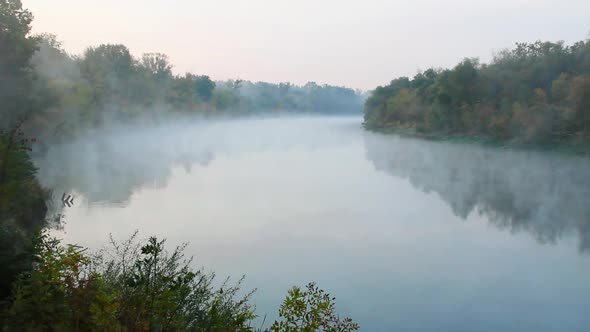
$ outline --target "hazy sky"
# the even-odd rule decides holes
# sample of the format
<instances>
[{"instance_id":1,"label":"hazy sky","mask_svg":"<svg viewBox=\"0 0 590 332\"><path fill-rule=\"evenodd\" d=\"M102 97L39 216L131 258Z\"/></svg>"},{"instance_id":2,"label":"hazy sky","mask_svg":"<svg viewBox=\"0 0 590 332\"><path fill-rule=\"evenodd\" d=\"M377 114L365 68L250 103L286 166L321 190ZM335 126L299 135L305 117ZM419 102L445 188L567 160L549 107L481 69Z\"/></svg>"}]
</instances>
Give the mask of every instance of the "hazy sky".
<instances>
[{"instance_id":1,"label":"hazy sky","mask_svg":"<svg viewBox=\"0 0 590 332\"><path fill-rule=\"evenodd\" d=\"M23 0L23 5L35 14L34 31L55 33L69 52L80 53L85 47L105 43L121 43L127 45L134 55L158 51L169 55L177 73L188 71L209 75L216 80L232 78L274 82L289 81L300 84L310 81L368 89L384 84L401 75L412 76L420 69L451 66L465 57L479 57L484 61L489 60L493 52L511 46L517 41L563 40L569 43L587 38L590 31L590 0L497 0L491 1L461 0L366 0L362 1L336 0L112 0Z\"/></svg>"}]
</instances>

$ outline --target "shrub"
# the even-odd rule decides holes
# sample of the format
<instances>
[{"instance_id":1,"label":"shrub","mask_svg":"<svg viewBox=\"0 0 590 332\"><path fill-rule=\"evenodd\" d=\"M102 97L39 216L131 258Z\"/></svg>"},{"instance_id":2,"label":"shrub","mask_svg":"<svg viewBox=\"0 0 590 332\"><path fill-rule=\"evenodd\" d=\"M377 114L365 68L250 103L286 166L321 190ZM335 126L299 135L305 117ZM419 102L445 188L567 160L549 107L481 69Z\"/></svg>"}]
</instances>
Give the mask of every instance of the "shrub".
<instances>
[{"instance_id":1,"label":"shrub","mask_svg":"<svg viewBox=\"0 0 590 332\"><path fill-rule=\"evenodd\" d=\"M11 306L5 313L5 327L10 330L113 331L250 331L248 324L254 317L253 307L249 302L252 292L239 297L241 280L230 286L227 279L218 290L212 286L214 275L192 270L189 266L191 259L185 259L183 254L184 246L177 247L171 254L164 251L164 242L152 237L141 245L137 244L136 236L122 243L112 241L113 249L101 251L98 255L85 254L86 249L76 246L65 246L59 241L44 234L37 243L38 260L31 272L23 276L15 285L14 300Z\"/></svg>"},{"instance_id":2,"label":"shrub","mask_svg":"<svg viewBox=\"0 0 590 332\"><path fill-rule=\"evenodd\" d=\"M335 306L333 302L336 298L331 298L329 294L317 287L315 283L309 283L304 291L297 287L293 287L288 293L288 295L282 304L279 311L280 321L275 321L271 327L271 331L276 332L310 332L314 331L337 332L346 332L358 330L360 327L348 317L341 320L335 313Z\"/></svg>"}]
</instances>

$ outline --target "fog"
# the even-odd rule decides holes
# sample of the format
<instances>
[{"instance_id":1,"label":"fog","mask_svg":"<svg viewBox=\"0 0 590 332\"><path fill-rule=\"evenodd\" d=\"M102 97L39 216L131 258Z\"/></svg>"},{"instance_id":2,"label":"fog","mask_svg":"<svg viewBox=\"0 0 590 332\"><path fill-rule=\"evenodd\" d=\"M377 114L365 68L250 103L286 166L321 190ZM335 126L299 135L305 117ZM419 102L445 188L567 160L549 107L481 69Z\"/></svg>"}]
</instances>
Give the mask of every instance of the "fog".
<instances>
[{"instance_id":1,"label":"fog","mask_svg":"<svg viewBox=\"0 0 590 332\"><path fill-rule=\"evenodd\" d=\"M196 165L206 165L219 155L244 155L266 151L282 151L302 146L313 150L326 145L344 144L352 138L339 129L324 132L326 122L342 122L342 119L334 119L314 117L318 122L310 126L298 126L299 123L308 123L310 118L293 116L273 118L255 118L236 120L208 120L186 117L163 121L163 123L146 125L119 125L112 123L104 129L96 129L82 135L73 141L48 146L35 162L40 168L40 177L47 187L60 191L74 191L80 193L91 204L96 202L117 203L125 203L134 191L147 187L164 187L174 167L181 167L188 173ZM360 123L349 123L349 127L359 127Z\"/></svg>"},{"instance_id":2,"label":"fog","mask_svg":"<svg viewBox=\"0 0 590 332\"><path fill-rule=\"evenodd\" d=\"M452 208L454 214L463 219L475 214L485 216L493 226L513 232L526 231L540 242L554 243L563 236L573 235L579 238L579 248L583 251L590 248L590 206L585 203L590 191L590 159L544 151L533 151L492 148L474 144L452 144L366 134L365 139L366 155L379 171L408 180L418 190L435 193Z\"/></svg>"},{"instance_id":3,"label":"fog","mask_svg":"<svg viewBox=\"0 0 590 332\"><path fill-rule=\"evenodd\" d=\"M121 125L89 132L73 140L48 146L46 150L37 152L35 162L44 185L53 189L57 199L64 192L74 194L74 207L65 209L66 223L63 232L57 232L68 241L100 248L112 233L121 240L138 229L143 237L154 235L167 238L172 245L188 241L187 254L195 256L195 264L222 275L246 276L245 288L256 288L257 313L272 321L286 288L314 280L336 295L339 313L352 316L365 330L466 331L495 331L503 329L583 331L590 322L582 311L589 305L590 290L587 248L588 208L583 199L588 196L589 159L561 154L499 149L465 144L437 143L364 132L360 117L287 116L232 120L208 120L187 118L142 126Z\"/></svg>"},{"instance_id":4,"label":"fog","mask_svg":"<svg viewBox=\"0 0 590 332\"><path fill-rule=\"evenodd\" d=\"M25 124L28 136L37 137L45 145L87 136L87 131L95 132L124 124L148 126L164 125L175 121L180 123L197 119L242 118L290 114L325 115L361 115L366 94L359 90L313 82L297 85L287 82L278 83L254 82L237 79L218 81L199 73L172 74L173 65L164 53L148 53L136 58L124 44L104 44L88 47L82 54L70 54L63 48L58 36L45 34L40 37L39 48L33 55L31 61L35 74L28 94L32 107L15 110L2 110L0 115L13 120L2 124L8 127L18 119L26 119Z\"/></svg>"},{"instance_id":5,"label":"fog","mask_svg":"<svg viewBox=\"0 0 590 332\"><path fill-rule=\"evenodd\" d=\"M283 2L255 0L222 2L109 0L94 4L64 0L0 0L0 303L3 329L91 329L97 326L183 330L249 328L250 324L265 330L294 304L284 296L297 297L295 286L310 285L303 295L316 312L327 305L328 326L347 316L343 324L369 331L461 332L532 331L588 331L590 301L590 115L590 40L586 40L588 1L518 0L477 3L464 0Z\"/></svg>"}]
</instances>

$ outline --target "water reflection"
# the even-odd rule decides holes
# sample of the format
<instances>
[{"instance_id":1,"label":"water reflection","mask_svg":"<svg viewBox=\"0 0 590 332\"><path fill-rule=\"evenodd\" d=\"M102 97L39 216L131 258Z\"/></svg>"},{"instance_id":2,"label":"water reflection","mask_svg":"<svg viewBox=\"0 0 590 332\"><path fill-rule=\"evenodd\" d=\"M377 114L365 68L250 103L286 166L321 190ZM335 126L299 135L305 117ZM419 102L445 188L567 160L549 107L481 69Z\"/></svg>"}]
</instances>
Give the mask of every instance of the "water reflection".
<instances>
[{"instance_id":1,"label":"water reflection","mask_svg":"<svg viewBox=\"0 0 590 332\"><path fill-rule=\"evenodd\" d=\"M325 118L312 121L308 118L293 117L288 119L256 119L218 122L212 121L195 121L177 122L141 128L137 127L114 127L107 130L95 130L71 142L49 146L45 152L36 156L35 160L42 183L60 196L62 192L73 192L81 195L85 202L91 205L112 205L125 206L133 194L143 188L164 188L168 182L174 167L181 167L188 173L197 165L208 165L219 154L243 155L264 151L280 151L299 146L312 150L322 147L344 143L352 139L348 131L351 126L359 127L358 121L351 121L351 117L339 118ZM326 132L326 123L340 123L344 126L334 126Z\"/></svg>"},{"instance_id":2,"label":"water reflection","mask_svg":"<svg viewBox=\"0 0 590 332\"><path fill-rule=\"evenodd\" d=\"M36 163L40 169L39 175L46 187L51 188L56 192L73 192L82 195L89 204L115 204L124 206L134 192L145 187L156 188L163 188L168 181L173 166L181 166L189 172L195 163L205 165L215 158L211 150L196 141L177 132L174 136L161 131L147 136L145 130L137 130L129 132L121 130L95 131L73 142L50 146L46 154L37 158Z\"/></svg>"},{"instance_id":3,"label":"water reflection","mask_svg":"<svg viewBox=\"0 0 590 332\"><path fill-rule=\"evenodd\" d=\"M579 234L587 208L582 204L587 180L583 159L425 142L362 132L359 117L255 120L217 123L191 123L98 133L72 143L50 147L48 155L38 158L45 185L77 193L77 203L67 211L64 240L98 249L107 242L109 233L122 240L139 229L142 236L166 237L171 245L188 242L187 255L195 257L196 267L214 271L220 276L246 276L245 289L260 289L255 295L258 313L272 321L288 287L314 280L336 296L338 311L357 320L365 331L548 331L587 331L590 321L586 311L590 303L588 255L578 255L574 241L562 241L554 246L541 246L525 232L513 235L487 225L487 219L514 229L523 228L548 241L567 233ZM569 218L555 223L555 215Z\"/></svg>"},{"instance_id":4,"label":"water reflection","mask_svg":"<svg viewBox=\"0 0 590 332\"><path fill-rule=\"evenodd\" d=\"M456 144L418 140L386 135L364 134L366 155L378 170L394 176L408 179L413 186L425 192L436 192L452 209L454 214L464 219L475 212L486 217L494 226L514 232L526 231L542 243L553 243L563 236L572 234L579 237L579 250L584 251L590 250L590 205L587 200L590 195L590 158L552 153L492 148L474 144Z\"/></svg>"}]
</instances>

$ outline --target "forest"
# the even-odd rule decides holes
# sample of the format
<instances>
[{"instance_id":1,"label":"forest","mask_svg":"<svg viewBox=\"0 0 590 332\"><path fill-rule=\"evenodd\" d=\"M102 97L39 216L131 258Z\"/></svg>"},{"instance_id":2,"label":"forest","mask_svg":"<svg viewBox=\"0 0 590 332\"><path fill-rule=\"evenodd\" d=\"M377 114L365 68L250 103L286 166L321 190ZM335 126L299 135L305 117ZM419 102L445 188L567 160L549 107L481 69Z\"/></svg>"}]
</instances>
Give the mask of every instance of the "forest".
<instances>
[{"instance_id":1,"label":"forest","mask_svg":"<svg viewBox=\"0 0 590 332\"><path fill-rule=\"evenodd\" d=\"M157 53L144 55L137 60L124 45L103 45L88 48L81 56L71 56L62 49L53 35L31 36L32 13L23 8L20 0L0 0L0 330L7 331L287 331L301 330L352 331L359 328L350 318L338 318L332 297L312 283L303 288L292 287L279 309L278 319L268 327L254 325L255 314L250 291L240 290L241 279L213 284L214 274L195 269L191 258L184 257L184 245L169 251L164 241L153 237L143 240L135 236L124 242L113 241L107 249L95 251L73 244L66 244L52 236L49 230L60 226L64 217L62 209L54 204L52 188L42 188L30 154L38 144L63 140L89 129L117 122L149 123L175 115L212 116L238 116L261 112L298 112L330 114L361 112L363 95L351 89L311 83L301 87L290 84L255 83L238 80L215 82L205 75L174 75L167 56Z\"/></svg>"},{"instance_id":2,"label":"forest","mask_svg":"<svg viewBox=\"0 0 590 332\"><path fill-rule=\"evenodd\" d=\"M427 137L456 136L477 137L493 141L542 144L549 143L584 144L590 141L590 39L569 45L562 42L517 43L515 49L498 52L489 64L482 64L477 58L466 58L450 70L432 68L419 73L412 78L402 77L392 80L389 85L377 87L366 101L364 112L365 126L370 129L391 130Z\"/></svg>"},{"instance_id":3,"label":"forest","mask_svg":"<svg viewBox=\"0 0 590 332\"><path fill-rule=\"evenodd\" d=\"M8 111L14 120L25 117L31 132L46 137L69 136L88 128L101 126L113 122L153 122L177 116L210 117L218 116L229 117L287 113L322 114L361 114L364 101L363 93L348 88L317 84L312 81L301 87L290 83L249 82L240 79L214 82L209 76L190 73L173 75L171 62L165 54L157 53L142 54L141 58L134 58L126 46L109 44L90 47L80 56L69 55L61 46L54 35L45 34L29 38L31 59L26 69L30 76L28 89L34 92L28 96L34 100L33 108Z\"/></svg>"},{"instance_id":4,"label":"forest","mask_svg":"<svg viewBox=\"0 0 590 332\"><path fill-rule=\"evenodd\" d=\"M291 113L326 115L361 114L365 98L364 93L359 90L310 82L302 86L286 82L282 83L253 82L239 79L214 82L209 76L190 73L179 75L173 73L173 66L168 56L161 53L147 53L136 59L125 45L115 44L105 44L88 48L80 55L69 55L62 47L57 36L50 34L30 35L30 26L32 15L19 16L17 21L12 21L3 12L3 29L13 29L17 34L7 33L0 52L3 79L0 88L4 107L0 111L0 118L4 128L12 127L17 121L23 121L23 128L28 135L53 140L74 135L88 129L116 122L151 123L184 115L195 117L228 117Z\"/></svg>"}]
</instances>

